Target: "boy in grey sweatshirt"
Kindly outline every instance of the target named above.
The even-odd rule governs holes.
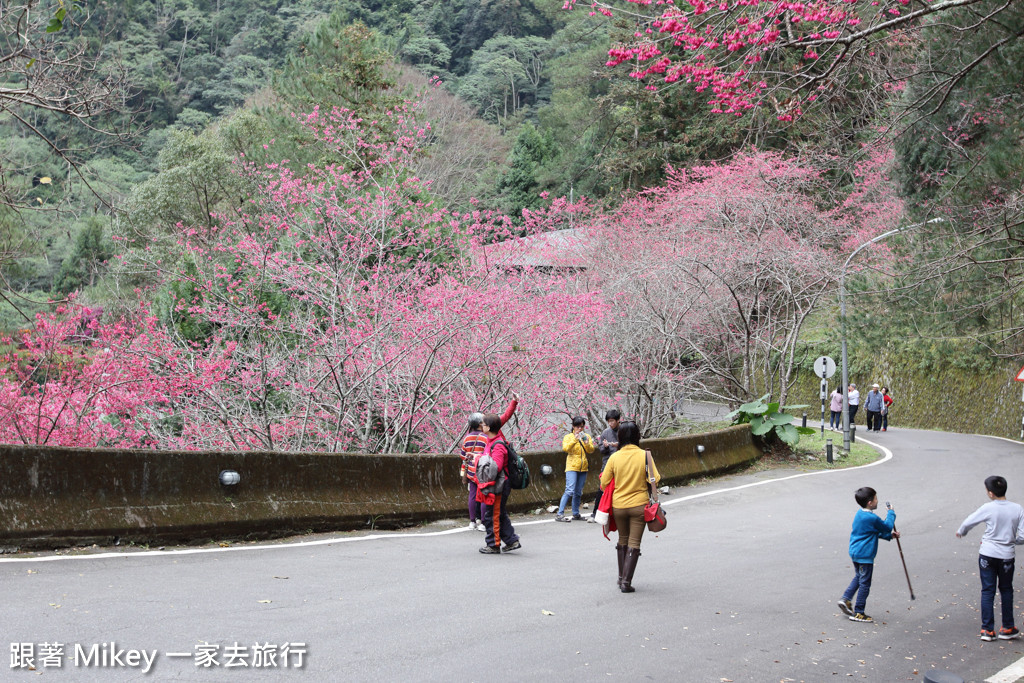
[[[1002,623],[998,638],[1004,640],[1019,638],[1021,632],[1014,626],[1013,601],[1013,579],[1016,545],[1024,544],[1024,509],[1018,504],[1006,500],[1007,481],[1002,476],[990,476],[985,481],[987,494],[991,501],[981,507],[965,519],[955,534],[957,538],[966,535],[971,528],[984,522],[986,529],[981,540],[979,560],[979,573],[982,587],[981,596],[982,627],[979,638],[985,641],[995,640],[994,623],[994,601],[997,584],[1000,595]]]

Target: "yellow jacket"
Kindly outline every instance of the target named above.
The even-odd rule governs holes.
[[[580,431],[578,440],[576,434],[570,433],[564,436],[562,447],[567,454],[565,471],[588,472],[588,462],[585,454],[593,453],[595,449],[594,439],[588,434]]]
[[[645,450],[631,444],[623,447],[611,455],[601,474],[601,484],[604,489],[614,478],[615,484],[612,500],[613,507],[621,509],[634,507],[647,504],[649,499],[646,477],[646,457]],[[655,465],[653,475],[659,483],[660,476]]]

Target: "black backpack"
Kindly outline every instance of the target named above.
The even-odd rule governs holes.
[[[507,471],[511,488],[519,490],[528,488],[530,484],[530,474],[528,465],[524,459],[519,455],[511,444],[506,441],[502,441],[506,447],[507,453]]]

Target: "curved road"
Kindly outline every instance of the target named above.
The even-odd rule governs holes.
[[[0,558],[0,580],[6,589],[0,620],[21,664],[34,654],[35,672],[3,666],[3,679],[132,680],[294,680],[533,681],[538,680],[817,681],[834,680],[921,681],[927,668],[947,669],[970,681],[1013,681],[1018,674],[995,675],[1024,657],[1024,641],[979,642],[977,551],[980,529],[960,541],[953,536],[960,521],[986,500],[983,478],[998,473],[1009,479],[1009,499],[1024,501],[1024,446],[993,438],[897,429],[870,439],[891,450],[892,458],[865,468],[800,475],[778,471],[730,477],[699,487],[680,487],[668,497],[669,527],[662,535],[646,535],[631,596],[615,589],[615,552],[595,525],[518,518],[523,550],[499,556],[479,555],[482,534],[463,530],[406,532],[219,550]],[[856,487],[870,484],[893,503],[917,600],[911,602],[895,543],[881,543],[868,610],[878,623],[858,625],[841,616],[834,604],[852,574],[846,550]],[[156,651],[148,676],[119,654],[108,668],[96,666],[110,649]],[[203,642],[216,647],[218,666],[197,666]],[[277,649],[276,666],[270,666],[265,651]],[[1024,571],[1018,569],[1016,587],[1024,588]],[[304,668],[293,668],[302,649]]]

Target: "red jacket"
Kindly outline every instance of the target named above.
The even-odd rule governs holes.
[[[482,452],[476,458],[478,459],[486,454],[495,462],[497,473],[506,472],[507,458],[506,438],[500,429],[498,434],[487,438],[487,442]],[[478,488],[476,498],[477,502],[482,502],[488,505],[493,505],[495,500],[495,494],[500,495],[500,491],[496,491],[494,485],[497,481],[481,481],[478,475]],[[503,426],[509,420],[519,404],[514,398],[500,419]]]
[[[613,506],[612,502],[615,485],[614,479],[611,479],[605,488],[599,505],[598,510],[608,515],[608,522],[602,526],[602,531],[606,539],[609,538],[608,534],[613,531],[617,531],[617,527],[612,512]]]
[[[476,462],[480,455],[485,452],[488,442],[487,437],[481,432],[475,430],[468,433],[464,438],[460,453],[463,463],[463,470],[470,481],[476,481]],[[518,401],[513,399],[504,413],[501,417],[501,423],[503,427],[514,413],[518,405]],[[498,469],[504,469],[503,465]]]

